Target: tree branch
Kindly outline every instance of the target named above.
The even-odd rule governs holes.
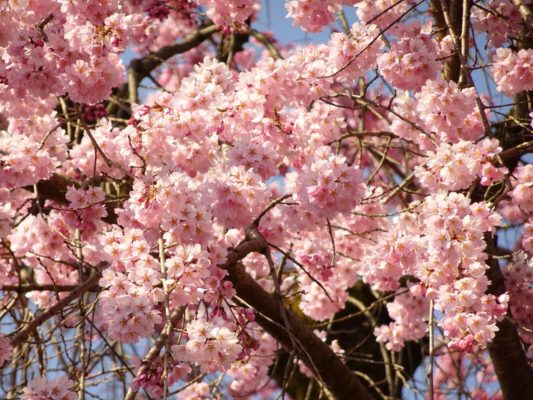
[[[295,352],[298,356],[311,370],[316,370],[328,390],[338,399],[354,399],[363,400],[370,399],[369,394],[353,372],[339,358],[327,344],[323,342],[296,316],[289,310],[284,310],[289,322],[291,332],[287,332],[286,325],[281,311],[279,302],[269,293],[264,290],[244,269],[240,261],[253,252],[263,253],[267,244],[254,227],[250,227],[247,231],[246,239],[234,249],[230,250],[225,263],[219,266],[228,271],[230,280],[237,291],[237,295],[258,312],[256,320],[263,328],[277,340],[290,352]],[[301,345],[296,348],[293,344],[295,339]]]
[[[0,291],[10,291],[20,293],[26,293],[32,291],[49,291],[60,292],[71,291],[75,290],[78,286],[72,285],[66,285],[44,284],[26,284],[22,285],[6,285],[0,286]]]
[[[97,273],[75,288],[72,292],[36,317],[23,328],[14,335],[11,341],[11,345],[15,347],[25,340],[31,333],[43,323],[80,296],[97,286],[102,273],[98,271]]]
[[[183,308],[179,308],[174,310],[170,316],[169,320],[167,324],[158,338],[148,352],[142,361],[142,365],[136,374],[136,378],[140,376],[148,369],[159,354],[161,349],[166,343],[169,336],[171,332],[171,329],[167,329],[167,325],[171,327],[182,317],[184,310]],[[138,390],[135,390],[130,386],[124,400],[133,400]]]
[[[340,359],[327,344],[323,342],[297,317],[290,310],[286,310],[291,330],[290,335],[286,330],[278,302],[255,281],[244,269],[240,263],[236,263],[227,266],[230,280],[233,284],[239,297],[259,312],[255,320],[271,335],[277,340],[290,352],[294,351],[303,362],[312,370],[316,367],[327,389],[338,399],[354,399],[363,400],[370,399],[369,394],[353,372]],[[295,348],[292,344],[291,335],[308,351],[304,352],[299,348]]]
[[[488,346],[488,348],[501,389],[504,400],[521,400],[533,398],[533,371],[529,365],[520,338],[516,329],[512,322],[508,319],[504,319],[497,324],[499,330],[496,334],[494,339]],[[488,263],[489,269],[487,274],[491,284],[487,292],[497,296],[505,293],[504,279],[497,259],[489,256]],[[489,254],[495,254],[495,246],[493,238],[490,234],[485,234],[485,240],[487,244],[487,249]]]
[[[166,46],[154,53],[140,59],[133,59],[128,68],[128,81],[120,87],[115,96],[119,99],[123,99],[127,98],[131,101],[137,101],[137,86],[144,78],[148,77],[150,73],[164,62],[174,56],[183,53],[196,47],[219,30],[216,25],[209,23],[198,28],[185,37],[181,42]],[[108,113],[112,114],[117,111],[118,104],[111,102],[107,108]],[[134,89],[131,85],[136,86]]]
[[[512,0],[512,2],[516,7],[519,11],[526,25],[531,26],[533,26],[533,12],[530,7],[522,0]]]

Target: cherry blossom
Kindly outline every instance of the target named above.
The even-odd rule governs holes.
[[[497,85],[498,90],[508,95],[512,95],[522,91],[533,89],[533,75],[532,71],[533,59],[533,50],[529,49],[528,50],[522,49],[516,53],[508,48],[498,48],[493,59],[493,71],[494,79]]]
[[[12,350],[11,346],[8,340],[4,335],[0,335],[0,367],[2,367],[6,361],[10,359]]]
[[[418,90],[427,79],[434,79],[437,75],[441,67],[441,63],[437,60],[439,53],[439,48],[437,42],[431,38],[431,25],[427,24],[421,27],[418,23],[414,23],[413,26],[406,26],[405,30],[394,44],[390,51],[384,53],[378,57],[378,63],[381,74],[395,86],[399,89],[407,90],[411,89]]]
[[[319,147],[314,154],[308,156],[300,172],[291,173],[287,178],[289,190],[297,192],[297,197],[308,210],[317,216],[327,218],[335,216],[339,212],[346,212],[354,208],[362,194],[362,187],[359,186],[361,181],[361,172],[355,167],[350,167],[345,164],[345,158],[341,156],[334,156],[327,147]]]
[[[213,371],[220,368],[229,368],[230,364],[235,360],[242,349],[235,334],[225,327],[216,327],[208,322],[198,321],[194,321],[188,324],[187,329],[188,340],[185,345],[177,345],[172,348],[174,358],[180,361],[186,361],[199,366],[204,371]]]
[[[323,1],[315,0],[292,0],[286,2],[285,6],[288,12],[287,16],[293,19],[294,24],[301,26],[303,30],[311,32],[317,32],[322,30],[324,26],[331,24],[334,20],[334,12],[338,1],[332,0]]]
[[[234,0],[224,3],[214,0],[199,0],[198,4],[202,5],[207,7],[207,14],[216,24],[223,25],[230,25],[233,23],[242,23],[256,11],[258,5],[255,0]]]
[[[481,178],[480,183],[485,186],[488,186],[494,182],[501,181],[508,171],[505,167],[495,167],[491,162],[500,150],[497,141],[486,139],[478,143],[462,141],[452,145],[444,143],[439,146],[436,152],[428,152],[429,159],[425,166],[415,167],[415,173],[423,185],[429,188],[434,189],[441,188],[449,190],[458,190],[468,188],[477,177]]]
[[[433,387],[416,387],[423,395],[442,400],[452,393],[482,399],[507,398],[512,387],[524,398],[531,392],[533,209],[532,118],[533,50],[529,49],[531,2],[503,0],[449,3],[381,0],[286,0],[283,5],[249,0],[86,0],[11,0],[0,4],[0,368],[14,379],[0,388],[2,394],[27,400],[66,400],[101,393],[132,400],[137,395],[158,399],[271,398],[302,393],[311,398],[323,391],[337,398],[395,397],[428,371]],[[279,37],[271,7],[278,7],[305,39]],[[359,354],[373,360],[370,368]]]
[[[75,400],[77,397],[76,393],[72,390],[74,386],[74,382],[69,379],[65,376],[59,376],[61,377],[51,380],[47,380],[46,377],[41,377],[35,378],[29,382],[28,386],[25,387],[22,392],[21,400],[40,400],[44,399],[63,400]]]

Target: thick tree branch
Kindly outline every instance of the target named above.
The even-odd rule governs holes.
[[[42,284],[35,284],[26,284],[18,286],[19,285],[6,285],[0,286],[0,291],[10,291],[20,293],[26,293],[32,291],[47,291],[62,292],[75,290],[79,286],[69,285]]]
[[[286,310],[291,329],[290,335],[287,331],[277,302],[272,295],[267,292],[245,271],[239,262],[228,266],[229,278],[236,290],[238,296],[259,312],[255,320],[270,334],[277,340],[290,352],[295,351],[298,356],[311,369],[316,366],[317,372],[328,390],[338,399],[357,399],[361,400],[370,399],[369,394],[353,372],[340,359],[327,344],[323,342],[297,317],[290,310]],[[308,351],[304,352],[298,348],[294,348],[291,339],[291,335]]]
[[[497,324],[499,330],[496,334],[494,339],[488,346],[488,348],[501,389],[504,400],[518,400],[533,399],[533,371],[530,367],[517,331],[512,322],[508,319],[504,319]],[[488,263],[489,267],[488,276],[491,282],[488,292],[496,296],[502,295],[505,291],[504,279],[497,259],[489,256]],[[490,234],[486,234],[485,238],[489,254],[495,254],[495,246],[493,238]]]
[[[469,14],[463,15],[460,12],[458,17],[454,16],[457,12],[453,10],[453,6],[458,7],[457,1],[452,1],[452,7],[450,11],[446,0],[440,0],[441,8],[445,22],[452,39],[459,62],[459,68],[462,73],[460,77],[467,86],[473,87],[476,91],[476,102],[482,122],[484,127],[485,135],[489,137],[492,136],[488,119],[485,113],[485,107],[482,102],[468,67],[468,47],[466,44],[465,53],[462,52],[462,46],[460,38],[457,33],[459,31],[456,27],[457,23],[457,18],[459,18],[459,25],[464,20],[465,24],[468,24],[469,18]],[[470,0],[464,0],[464,6],[469,9],[464,9],[464,13],[470,12]],[[466,29],[465,35],[468,35],[468,29]],[[462,11],[460,7],[458,11]]]
[[[230,251],[225,262],[220,267],[228,271],[230,280],[237,291],[237,295],[258,312],[256,320],[263,328],[277,340],[290,352],[295,352],[298,356],[311,370],[315,369],[328,390],[338,399],[356,399],[361,400],[370,399],[369,394],[354,373],[340,359],[327,344],[321,341],[303,322],[289,310],[284,310],[286,315],[289,320],[290,332],[287,332],[286,325],[278,302],[271,294],[267,292],[245,271],[240,262],[244,257],[252,252],[262,253],[268,245],[253,226],[247,230],[246,240]],[[296,349],[293,343],[296,342],[300,345]]]
[[[533,12],[531,8],[531,6],[529,6],[522,0],[512,0],[513,3],[519,11],[524,21],[527,26],[533,26]]]
[[[437,36],[440,39],[444,38],[449,33],[449,26],[445,21],[442,4],[439,0],[432,0],[431,3],[430,11],[436,23],[438,29]],[[460,60],[458,54],[456,53],[444,63],[444,75],[447,80],[451,80],[457,82],[459,81],[461,71],[460,64]],[[456,32],[461,32],[461,0],[445,0],[444,3],[450,10],[452,25]]]
[[[273,58],[277,60],[278,59],[283,59],[283,58],[280,52],[273,42],[263,33],[260,32],[253,29],[250,29],[250,35],[252,36],[262,44]]]

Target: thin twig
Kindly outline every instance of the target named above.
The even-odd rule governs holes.
[[[278,198],[273,201],[260,213],[258,217],[254,219],[253,224],[256,228],[259,224],[261,219],[272,209],[277,205],[281,203],[286,199],[292,197],[292,194],[286,194]]]
[[[429,400],[434,400],[434,381],[433,376],[434,354],[434,331],[433,333],[434,327],[434,304],[433,300],[430,300],[429,321],[428,325],[429,333],[429,361],[428,370],[427,374],[429,383]]]
[[[461,47],[461,43],[453,26],[449,10],[448,3],[444,0],[440,0],[440,2],[444,18],[457,54],[459,59],[462,71],[468,83],[476,92],[476,102],[482,121],[484,128],[484,132],[490,138],[492,135],[489,122],[485,113],[485,107],[482,102],[470,72],[466,58],[468,54],[463,54]],[[463,18],[465,19],[469,17],[468,16]]]
[[[159,354],[162,347],[167,343],[168,333],[166,329],[163,329],[163,331],[147,353],[142,362],[142,365],[137,372],[136,378],[141,376],[151,365],[154,360],[156,359]],[[174,310],[171,315],[168,322],[172,327],[183,315],[184,309],[185,308],[181,307]],[[125,400],[133,400],[138,390],[134,390],[130,385],[124,399]]]
[[[14,347],[23,342],[28,336],[30,334],[44,322],[53,316],[81,295],[97,286],[100,276],[100,272],[97,272],[96,274],[86,280],[85,282],[78,286],[68,295],[39,315],[14,335],[11,341],[11,345]]]
[[[325,76],[321,76],[318,78],[331,78],[337,75],[343,71],[347,68],[365,51],[371,46],[389,29],[400,21],[409,13],[425,1],[426,0],[421,0],[416,3],[403,13],[401,15],[380,31],[380,33],[375,37],[360,51],[354,56],[337,71],[330,75]]]
[[[163,399],[166,400],[168,397],[168,393],[169,389],[168,384],[169,357],[170,351],[170,335],[172,327],[170,319],[171,315],[170,309],[169,290],[167,283],[167,269],[166,264],[163,231],[161,231],[158,241],[160,264],[164,297],[164,303],[166,322],[164,330],[166,334],[165,349],[163,363],[164,361],[163,377],[162,375],[163,383]]]

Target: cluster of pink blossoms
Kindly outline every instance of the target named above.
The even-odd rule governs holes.
[[[379,326],[374,329],[374,334],[378,342],[384,342],[387,349],[394,351],[400,351],[403,347],[406,341],[417,340],[425,336],[428,328],[427,323],[429,315],[429,301],[423,294],[421,288],[417,285],[413,285],[408,292],[402,294],[395,297],[393,302],[388,303],[386,307],[389,315],[393,320],[389,325],[385,325]]]
[[[68,225],[83,232],[83,237],[89,237],[93,234],[101,230],[103,226],[101,219],[107,216],[107,212],[103,204],[105,200],[106,196],[105,192],[99,187],[92,187],[86,190],[80,189],[70,186],[65,195],[66,200],[69,201],[69,212],[65,212],[64,217],[64,222]]]
[[[385,291],[391,291],[400,289],[399,277],[406,275],[414,275],[416,266],[419,261],[418,252],[420,244],[420,238],[418,234],[420,229],[419,223],[414,216],[403,214],[393,220],[375,227],[384,231],[379,234],[376,242],[370,241],[366,245],[360,261],[357,266],[357,272],[363,280],[376,290]],[[367,230],[372,231],[372,226]],[[375,240],[375,237],[369,238]]]
[[[47,380],[46,377],[41,377],[35,378],[23,389],[22,393],[21,400],[46,400],[50,399],[57,400],[75,400],[78,398],[77,394],[73,391],[74,383],[64,375],[52,380]]]
[[[379,52],[383,45],[381,41],[377,40],[379,37],[380,31],[378,26],[373,24],[366,25],[354,23],[350,30],[350,37],[343,33],[332,33],[330,41],[330,51],[328,65],[332,65],[335,78],[340,81],[352,81],[354,77],[363,75],[369,69],[375,67]]]
[[[504,167],[496,168],[491,161],[501,150],[496,139],[485,139],[480,142],[461,141],[452,145],[445,143],[440,144],[435,153],[432,151],[428,152],[429,159],[424,166],[417,166],[415,169],[415,174],[423,186],[431,190],[440,189],[454,191],[468,188],[478,176],[482,185],[488,186],[494,182],[501,181],[508,172],[507,168]]]
[[[8,130],[0,131],[0,180],[0,186],[10,188],[32,185],[42,179],[47,179],[66,157],[64,146],[68,139],[63,130],[58,126],[59,122],[52,115],[42,118],[14,119],[10,121]]]
[[[529,253],[533,253],[533,224],[530,217],[530,219],[524,224],[524,228],[522,240],[522,246],[525,251]]]
[[[195,382],[186,388],[178,394],[178,400],[210,400],[215,398],[211,394],[210,388],[208,384],[204,382]]]
[[[252,340],[255,344],[255,348],[251,350],[249,357],[245,363],[237,361],[232,364],[227,373],[233,380],[230,386],[231,392],[237,397],[245,397],[252,393],[260,391],[266,387],[270,379],[269,374],[269,369],[274,361],[278,345],[276,341],[269,335],[263,332],[259,329],[246,329],[251,333],[252,337],[248,337],[247,341]]]
[[[11,28],[10,40],[2,48],[2,61],[0,65],[0,73],[4,78],[4,90],[2,90],[3,111],[16,108],[15,100],[22,98],[37,105],[44,101],[51,108],[54,97],[68,93],[73,100],[82,102],[95,103],[108,97],[112,88],[121,84],[124,71],[124,66],[118,54],[124,49],[128,42],[127,33],[128,28],[119,2],[109,2],[108,7],[83,13],[81,8],[68,8],[61,2],[50,0],[35,2],[28,2],[24,12],[17,7],[24,7],[19,4],[15,7],[3,6],[2,18]]]
[[[187,179],[182,173],[177,172],[165,177],[161,176],[154,184],[144,182],[140,180],[135,180],[129,199],[123,204],[123,210],[119,211],[119,221],[121,225],[136,228],[152,228],[152,234],[156,234],[160,226],[165,232],[165,237],[169,242],[190,243],[205,243],[210,236],[212,229],[211,219],[212,215],[206,205],[206,200],[212,200],[199,190],[198,183],[191,179]]]
[[[232,289],[228,282],[222,282],[225,275],[223,271],[215,267],[215,263],[223,258],[223,254],[213,252],[209,254],[198,245],[192,246],[178,246],[175,250],[173,256],[166,260],[167,276],[167,285],[174,287],[169,296],[170,303],[175,307],[190,304],[194,304],[202,300],[211,301],[218,298],[219,290],[226,294],[231,294]]]
[[[150,365],[148,369],[145,364],[141,363],[141,360],[135,360],[136,369],[137,373],[135,378],[130,385],[131,388],[135,390],[143,389],[147,394],[153,398],[158,399],[162,398],[164,393],[164,385],[162,377],[164,372],[164,361],[161,357],[157,357]],[[168,384],[172,385],[181,379],[182,380],[187,378],[187,374],[191,372],[191,368],[183,364],[179,364],[172,367],[168,373]],[[145,366],[144,372],[139,373],[139,369],[143,366]]]
[[[472,24],[475,30],[481,32],[486,32],[488,36],[488,46],[493,46],[497,47],[501,46],[512,36],[518,36],[522,25],[520,13],[517,7],[513,4],[511,0],[489,0],[485,7],[474,7],[472,14]]]
[[[2,367],[6,361],[10,359],[11,357],[12,348],[9,341],[7,337],[1,334],[0,335],[0,367]]]
[[[110,231],[102,237],[103,254],[114,267],[103,270],[100,286],[107,289],[100,298],[99,309],[101,317],[100,322],[106,327],[111,338],[128,343],[135,343],[142,337],[154,331],[157,324],[161,323],[162,319],[159,311],[156,307],[164,298],[162,289],[157,287],[161,280],[159,263],[150,254],[150,246],[143,237],[142,231],[131,229],[122,234],[119,230]]]
[[[402,15],[413,1],[411,0],[400,2],[392,0],[361,0],[354,3],[356,10],[357,17],[366,24],[373,23],[377,25],[382,29],[383,29],[390,25]]]
[[[399,114],[402,118],[395,115],[391,115],[392,123],[390,129],[401,137],[416,142],[422,149],[434,150],[436,142],[433,138],[438,139],[437,143],[444,142],[456,143],[461,140],[473,141],[481,137],[484,131],[482,120],[476,104],[476,93],[474,88],[459,89],[456,83],[452,81],[447,82],[440,77],[434,80],[428,80],[412,98],[408,93],[400,93],[393,105],[394,111]]]
[[[339,257],[335,259],[326,243],[322,243],[317,239],[325,234],[320,231],[314,235],[310,235],[296,244],[295,254],[303,269],[307,272],[299,271],[297,281],[300,289],[304,291],[299,304],[300,309],[308,316],[316,320],[322,320],[332,317],[335,313],[344,308],[348,295],[348,290],[356,281],[357,277],[354,269],[348,260]]]
[[[172,44],[177,37],[183,37],[193,29],[195,24],[193,12],[197,4],[188,0],[142,0],[138,1],[126,3],[129,7],[129,13],[132,17],[132,22],[129,27],[132,40],[136,51],[142,54],[147,54],[151,51],[156,51],[162,47]]]
[[[450,346],[459,348],[464,351],[471,351],[476,347],[485,347],[494,337],[497,322],[506,312],[509,295],[503,295],[498,298],[486,293],[489,283],[485,273],[488,268],[486,261],[484,233],[493,231],[500,222],[500,217],[494,213],[483,203],[470,204],[469,199],[460,194],[442,192],[426,198],[420,206],[418,220],[404,220],[403,230],[411,233],[411,237],[396,235],[387,247],[385,260],[376,263],[383,266],[376,271],[372,268],[361,269],[359,273],[373,285],[383,290],[399,289],[399,276],[410,275],[416,277],[421,283],[410,287],[409,294],[396,297],[394,302],[388,305],[389,313],[394,320],[391,324],[377,328],[378,340],[386,342],[388,347],[397,350],[402,347],[405,340],[413,340],[424,336],[426,332],[423,321],[428,319],[428,300],[434,300],[435,308],[443,313],[438,323],[444,330],[446,336],[451,339]],[[375,262],[376,253],[381,260],[383,252],[371,253],[361,261],[363,265]],[[384,276],[390,277],[389,286],[383,286]],[[384,233],[385,237],[389,238],[390,233]],[[422,234],[415,235],[416,230]]]
[[[427,23],[423,26],[416,22],[409,26],[405,26],[403,31],[398,33],[398,39],[393,42],[391,50],[380,55],[377,60],[380,72],[394,87],[404,90],[419,90],[428,79],[434,79],[442,67],[442,62],[437,61],[440,51],[438,43],[431,37],[432,31],[431,23]]]
[[[269,197],[269,190],[264,184],[260,176],[241,166],[237,167],[231,167],[228,172],[216,176],[216,180],[213,184],[213,212],[217,220],[225,227],[233,227],[242,228],[248,225],[250,221],[266,207]]]
[[[23,189],[10,190],[6,188],[0,188],[0,239],[7,237],[11,230],[11,220],[16,217],[18,212],[25,211],[29,208],[30,204],[28,200],[33,196]],[[2,264],[0,260],[0,280],[4,282],[8,281],[7,276],[2,278]]]
[[[527,215],[533,213],[533,165],[529,165],[519,166],[514,173],[514,187],[510,194],[513,203],[517,205],[524,215]]]
[[[392,323],[374,328],[377,340],[393,351],[427,334],[430,300],[439,314],[438,322],[451,346],[465,352],[484,347],[491,341],[508,303],[519,326],[531,329],[531,263],[520,254],[504,270],[509,295],[489,296],[484,234],[494,233],[500,222],[486,202],[474,203],[457,191],[468,189],[477,179],[486,187],[512,173],[507,215],[524,224],[523,249],[533,253],[533,165],[509,171],[494,161],[501,150],[496,139],[486,139],[475,91],[437,77],[451,48],[449,37],[437,42],[432,24],[415,21],[382,31],[415,3],[411,1],[287,0],[288,15],[306,31],[317,32],[333,22],[344,4],[355,5],[360,22],[352,25],[349,34],[334,32],[329,43],[282,50],[283,58],[257,57],[251,48],[236,53],[230,66],[216,60],[206,43],[152,74],[168,89],[151,95],[143,104],[131,104],[131,120],[122,119],[103,108],[112,90],[125,82],[121,54],[132,45],[146,55],[185,37],[194,27],[198,4],[221,30],[213,37],[220,41],[252,20],[259,7],[256,0],[83,1],[43,0],[0,5],[0,237],[13,254],[0,252],[0,281],[18,283],[11,259],[32,269],[34,284],[79,285],[84,267],[97,266],[101,274],[96,323],[113,340],[132,344],[161,331],[167,322],[165,303],[186,309],[173,338],[170,384],[193,377],[192,370],[208,373],[222,372],[231,378],[230,392],[241,398],[266,388],[278,344],[253,321],[253,315],[232,303],[235,290],[220,266],[244,237],[244,229],[276,198],[287,193],[291,199],[267,212],[257,229],[271,243],[288,250],[297,260],[280,273],[282,294],[295,297],[304,315],[317,321],[331,318],[347,304],[350,289],[360,279],[376,291],[398,291],[387,307]],[[509,95],[533,88],[532,50],[495,49],[492,72],[499,91]],[[381,133],[395,140],[380,161],[414,171],[419,183],[432,194],[423,199],[411,191],[405,202],[412,212],[389,218],[400,202],[381,201],[399,174],[387,180],[384,166],[372,157],[372,149],[384,149]],[[474,12],[473,29],[489,31],[490,47],[520,30],[520,17],[508,0],[491,0],[488,5],[508,18],[500,19],[480,8]],[[39,377],[24,388],[23,400],[73,399],[72,382],[63,377],[51,382]],[[24,189],[59,174],[68,181],[64,204],[49,200],[42,202],[36,186],[33,194]],[[269,267],[263,255],[253,254],[242,260],[245,270],[267,290],[274,290]],[[148,390],[153,397],[162,396],[162,359],[155,360],[153,368],[134,381],[131,388]],[[395,97],[354,82],[375,69],[399,92]],[[38,307],[48,307],[67,294],[44,290],[27,293]],[[212,397],[205,382],[189,385],[178,398],[195,399]],[[120,188],[109,224],[107,203],[115,185]],[[0,366],[11,350],[7,339],[0,334]],[[423,155],[403,161],[402,148]],[[520,332],[525,343],[533,343],[528,332]],[[365,190],[364,178],[377,169]],[[301,371],[310,377],[313,372],[301,364]],[[393,39],[386,50],[382,38]],[[335,341],[331,348],[343,353]],[[275,176],[280,182],[267,184]]]
[[[297,136],[302,141],[306,141],[308,145],[313,148],[327,145],[338,139],[347,128],[347,124],[345,120],[345,114],[342,109],[320,102],[315,102],[310,110],[299,110],[294,121],[294,126],[293,135]]]
[[[533,196],[533,166],[525,165],[516,169],[514,179],[515,186],[511,193],[511,201],[507,203],[507,207],[503,208],[502,212],[506,211],[505,216],[513,223],[518,223],[524,221],[522,241],[523,249],[530,254],[533,253],[533,220],[532,216],[533,210],[533,202],[530,196]]]
[[[339,9],[339,5],[343,2],[338,0],[290,0],[284,3],[288,12],[287,16],[293,19],[293,23],[301,27],[304,31],[313,32],[319,32],[326,26],[334,22],[335,18],[334,13]]]
[[[101,154],[95,153],[91,139],[88,135],[84,135],[80,143],[75,145],[70,152],[71,157],[76,160],[75,163],[67,162],[65,167],[75,178],[80,172],[85,176],[92,176],[95,171],[98,174],[106,174],[117,179],[123,178],[125,174],[123,169],[118,167],[129,165],[131,168],[140,167],[141,161],[136,157],[128,139],[128,132],[124,134],[122,130],[113,127],[111,122],[105,119],[101,119],[96,127],[90,131],[91,136],[99,144],[100,148],[107,158],[114,161],[108,164]]]
[[[13,230],[9,236],[12,251],[19,257],[24,257],[25,263],[33,269],[36,282],[40,284],[49,284],[53,283],[71,285],[78,283],[78,271],[72,267],[78,261],[65,242],[65,238],[74,239],[75,235],[72,229],[64,223],[63,215],[59,212],[51,212],[46,220],[41,216],[29,216],[25,219]],[[66,293],[57,293],[46,291],[28,292],[31,299],[39,306],[44,306],[64,296]]]
[[[524,91],[533,90],[533,49],[522,49],[517,52],[513,52],[510,48],[498,48],[493,58],[493,63],[492,72],[499,91],[509,96]]]
[[[237,139],[228,151],[228,163],[234,167],[242,166],[249,170],[255,171],[264,179],[277,175],[279,159],[276,155],[271,153],[266,147],[263,142],[257,139],[249,139],[239,140]]]
[[[178,361],[184,361],[189,362],[200,367],[202,372],[213,372],[221,369],[225,370],[229,369],[230,365],[235,361],[241,352],[242,348],[234,332],[225,327],[219,327],[207,321],[194,320],[188,323],[187,328],[187,333],[188,339],[186,345],[176,345],[172,347],[173,357]]]
[[[496,376],[494,372],[494,367],[486,353],[478,354],[472,354],[461,352],[457,352],[452,350],[436,356],[436,365],[434,377],[435,397],[436,400],[447,400],[463,385],[466,378],[470,379],[469,385],[474,386],[474,388],[471,392],[472,399],[479,400],[502,400],[501,392],[498,391],[495,384],[496,380]],[[474,375],[468,372],[474,365],[477,371]]]
[[[287,175],[287,186],[288,190],[297,194],[297,199],[301,202],[302,206],[319,217],[331,218],[340,212],[347,212],[353,209],[363,195],[361,173],[357,167],[346,165],[344,156],[335,156],[328,147],[319,147],[313,154],[309,154],[301,170]]]
[[[528,255],[523,252],[516,253],[511,263],[506,266],[504,273],[506,287],[510,294],[510,307],[513,317],[517,324],[522,328],[518,331],[523,341],[529,346],[530,356],[533,349],[533,322],[532,318],[533,308],[529,300],[533,294],[533,263]]]
[[[435,300],[435,309],[443,312],[443,317],[439,324],[444,330],[445,335],[451,339],[450,346],[471,352],[474,346],[484,347],[492,340],[497,329],[496,322],[505,315],[509,296],[503,295],[498,298],[486,292],[490,282],[485,274],[487,269],[484,236],[484,232],[493,232],[500,223],[500,215],[491,212],[486,203],[470,203],[469,199],[463,195],[455,193],[435,195],[426,199],[422,212],[427,260],[417,267],[417,275],[427,289],[427,297]]]
[[[420,113],[420,121],[427,132],[434,132],[443,141],[456,142],[461,139],[466,140],[476,140],[483,132],[483,128],[480,115],[475,103],[476,93],[474,88],[459,89],[456,83],[452,81],[446,82],[441,77],[434,80],[428,80],[415,97],[417,101],[417,109]]]
[[[197,0],[197,4],[207,7],[207,15],[212,21],[218,25],[224,25],[228,26],[234,23],[242,24],[248,18],[254,14],[258,10],[259,6],[258,2],[255,0],[233,0],[225,2],[214,0]]]

